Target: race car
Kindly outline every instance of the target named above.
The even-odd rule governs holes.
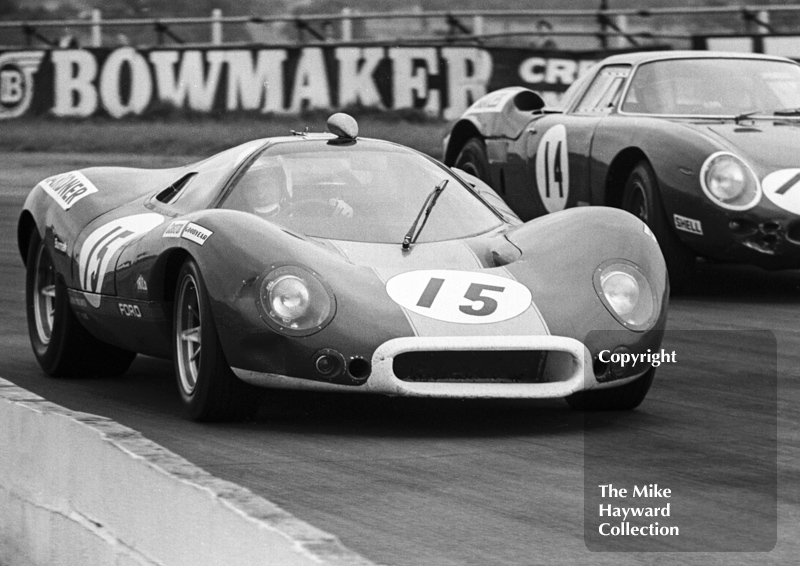
[[[648,392],[658,363],[630,363],[631,356],[658,352],[664,332],[668,294],[665,262],[651,231],[636,217],[610,208],[578,209],[523,223],[489,187],[476,178],[395,143],[358,137],[356,120],[346,114],[331,116],[326,134],[301,133],[249,142],[185,167],[157,170],[97,166],[44,178],[29,194],[17,225],[19,248],[27,269],[26,290],[29,333],[35,356],[46,374],[54,376],[109,375],[124,373],[137,353],[173,359],[178,390],[190,419],[217,420],[246,416],[257,408],[262,387],[270,387],[450,398],[566,398],[572,407],[591,409],[633,409]]]
[[[628,210],[646,222],[657,237],[666,258],[673,290],[685,288],[690,281],[696,257],[753,264],[767,268],[800,268],[800,161],[796,149],[800,143],[800,66],[790,59],[760,55],[690,51],[633,53],[613,56],[602,61],[569,88],[559,109],[548,109],[537,94],[517,86],[495,91],[475,102],[455,124],[445,140],[444,163],[462,168],[493,186],[518,215],[525,220],[573,206],[604,205]]]

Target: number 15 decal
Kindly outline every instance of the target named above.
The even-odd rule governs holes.
[[[531,292],[523,285],[511,279],[488,273],[447,270],[426,270],[405,273],[395,276],[387,282],[386,288],[389,295],[394,301],[409,311],[428,317],[448,322],[464,324],[485,324],[509,319],[519,315],[531,306]]]

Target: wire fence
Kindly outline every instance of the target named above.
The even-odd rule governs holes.
[[[792,33],[800,22],[800,5],[720,6],[637,9],[606,9],[604,0],[599,10],[477,10],[377,12],[356,12],[347,8],[338,13],[308,15],[226,16],[217,8],[207,17],[139,18],[104,18],[101,9],[91,10],[85,18],[65,20],[0,21],[0,46],[99,47],[122,45],[154,45],[177,44],[226,45],[238,43],[284,44],[288,42],[306,45],[330,42],[357,43],[380,41],[402,45],[444,41],[475,44],[504,42],[565,49],[633,48],[655,43],[671,43],[677,47],[689,46],[693,35],[709,31],[719,35]]]

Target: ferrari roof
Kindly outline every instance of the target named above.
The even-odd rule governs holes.
[[[603,61],[604,65],[614,63],[619,64],[624,63],[636,65],[641,63],[659,60],[668,60],[694,58],[715,59],[727,59],[731,58],[782,61],[792,62],[792,60],[784,57],[753,53],[726,52],[720,51],[688,50],[663,50],[659,51],[644,51],[628,53],[610,56]]]

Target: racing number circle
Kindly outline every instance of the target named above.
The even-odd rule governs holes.
[[[569,168],[566,127],[559,124],[546,131],[539,144],[536,154],[536,178],[537,188],[542,202],[547,212],[556,212],[562,210],[566,207],[569,191]]]
[[[426,317],[448,322],[463,324],[484,324],[502,321],[518,316],[530,307],[532,300],[531,294],[527,287],[512,279],[493,274],[447,270],[421,270],[403,273],[392,278],[386,284],[387,293],[398,304],[408,310]]]
[[[783,169],[769,174],[762,181],[762,190],[768,199],[781,208],[795,214],[800,214],[800,169]]]

